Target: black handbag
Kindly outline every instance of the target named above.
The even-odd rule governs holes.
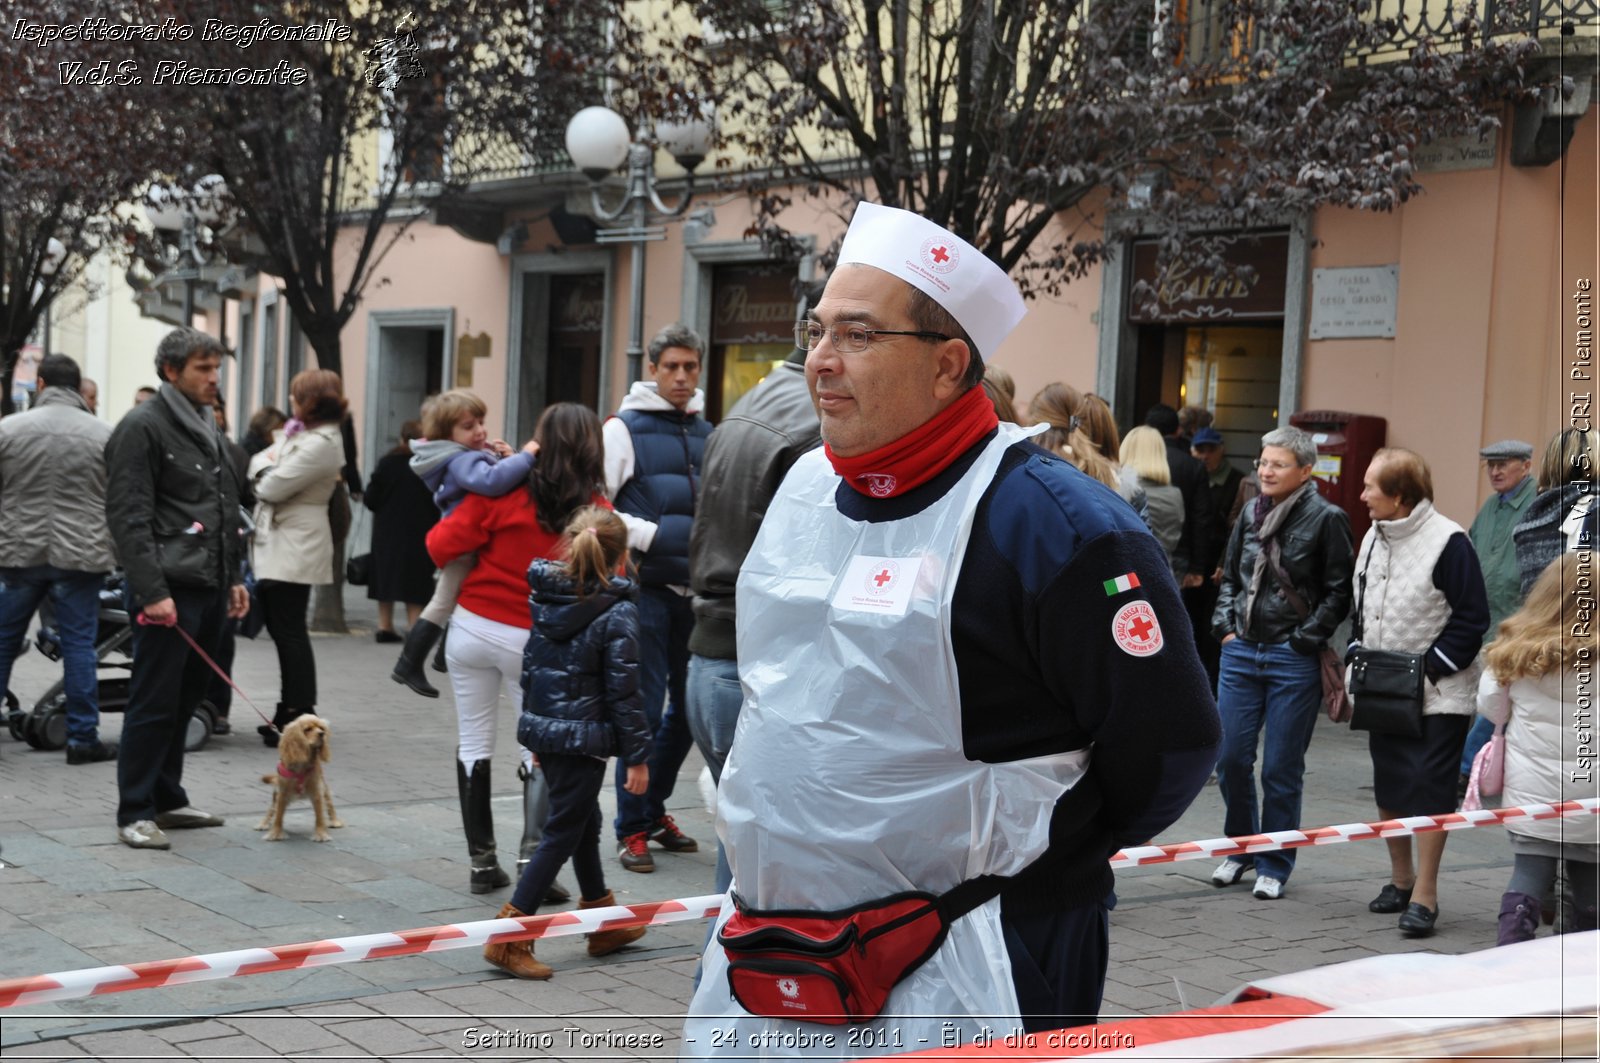
[[[1348,690],[1353,706],[1351,729],[1414,738],[1421,738],[1425,675],[1422,666],[1422,655],[1390,651],[1359,649],[1352,657]]]
[[[346,579],[349,584],[357,586],[366,586],[369,582],[371,574],[372,560],[371,551],[348,558],[346,569]]]
[[[1422,663],[1423,655],[1360,647],[1352,653],[1348,692],[1354,709],[1350,724],[1352,729],[1410,738],[1421,738],[1426,678]],[[1366,568],[1372,562],[1370,553],[1359,579],[1359,595],[1355,611],[1353,640],[1358,646],[1363,641],[1362,616],[1365,602]]]

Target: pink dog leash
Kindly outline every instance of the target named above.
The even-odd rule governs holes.
[[[258,708],[244,691],[233,680],[197,643],[177,622],[176,612],[168,621],[154,621],[141,610],[137,616],[137,623],[142,626],[154,626],[173,627],[210,668],[230,686],[274,732],[281,734],[281,730]]]

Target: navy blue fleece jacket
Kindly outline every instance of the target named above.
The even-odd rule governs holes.
[[[1107,860],[1118,848],[1149,841],[1177,820],[1208,780],[1221,742],[1219,717],[1166,556],[1135,512],[1114,492],[1032,443],[1011,446],[979,505],[954,592],[952,639],[961,696],[965,753],[971,760],[1002,762],[1094,746],[1087,777],[1060,799],[1052,819],[1050,850],[1014,879],[1003,894],[1008,912],[1041,913],[1101,901],[1114,885]],[[929,482],[894,499],[871,499],[842,484],[836,496],[839,512],[851,519],[881,523],[919,512],[952,488],[992,437],[991,433]],[[1149,602],[1161,630],[1163,647],[1149,656],[1137,656],[1119,647],[1112,620],[1129,602]],[[1110,593],[1105,582],[1131,573],[1139,587]]]

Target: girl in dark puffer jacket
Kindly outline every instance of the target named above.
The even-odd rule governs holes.
[[[608,509],[590,505],[576,511],[564,533],[569,558],[563,563],[537,558],[528,569],[533,624],[523,663],[523,707],[517,739],[535,754],[549,784],[550,808],[542,840],[526,866],[510,902],[500,910],[499,919],[531,914],[546,894],[560,866],[570,858],[581,892],[580,908],[608,907],[615,903],[603,876],[599,845],[602,817],[598,800],[610,755],[620,755],[627,766],[626,789],[641,794],[647,788],[651,737],[638,688],[638,620],[635,582],[616,573],[627,555],[627,531],[619,518]],[[519,978],[548,979],[553,969],[534,957],[531,941],[487,944],[484,959]],[[589,955],[604,956],[643,936],[643,927],[595,932],[587,935]]]

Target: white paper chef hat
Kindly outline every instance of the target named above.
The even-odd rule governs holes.
[[[1003,269],[964,240],[919,215],[904,210],[861,201],[857,207],[841,248],[838,265],[857,263],[874,266],[915,286],[947,310],[972,338],[982,358],[989,359],[1027,312],[1019,291]]]

